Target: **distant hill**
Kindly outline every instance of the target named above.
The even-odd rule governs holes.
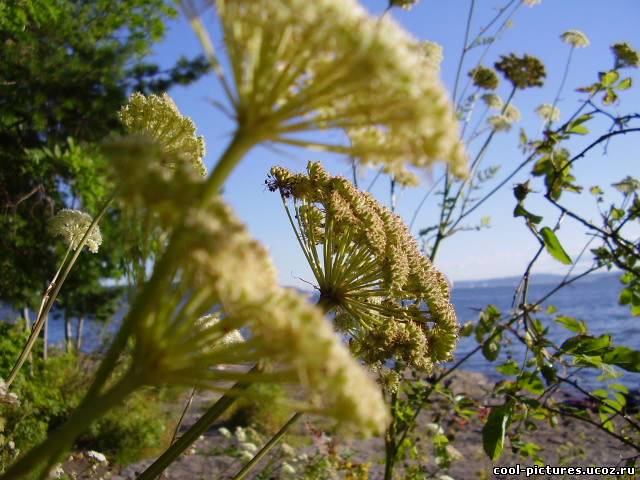
[[[497,287],[510,287],[515,288],[521,280],[522,276],[511,276],[491,279],[458,281],[454,284],[455,289]],[[538,274],[532,274],[530,278],[530,284],[535,285],[556,284],[564,278],[564,275],[543,273]],[[579,282],[584,283],[597,282],[609,280],[618,282],[619,272],[603,272],[601,273],[593,273],[579,280]]]

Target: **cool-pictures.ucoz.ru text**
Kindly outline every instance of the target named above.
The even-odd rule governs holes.
[[[505,467],[493,467],[493,474],[498,477],[505,476],[522,476],[529,477],[541,475],[574,475],[578,476],[583,475],[625,475],[634,476],[636,472],[636,467],[595,466],[577,467],[558,467],[546,465],[542,466],[532,465],[534,466],[523,466],[516,464],[515,466]]]

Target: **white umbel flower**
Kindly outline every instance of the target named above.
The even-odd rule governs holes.
[[[521,118],[521,114],[519,110],[514,105],[510,104],[504,109],[503,115],[512,123],[520,122]]]
[[[560,110],[556,107],[551,104],[545,103],[537,107],[535,111],[541,119],[550,122],[555,122],[559,120],[560,116]]]
[[[568,30],[561,35],[561,39],[566,43],[576,48],[584,48],[589,46],[590,42],[587,36],[582,32],[578,30]]]
[[[206,176],[207,170],[203,162],[205,151],[204,137],[196,135],[196,127],[191,119],[182,115],[174,102],[168,94],[146,96],[136,92],[129,99],[128,103],[121,108],[119,116],[128,133],[140,135],[148,135],[161,145],[163,151],[169,158],[178,158],[189,164],[202,176]]]
[[[512,122],[509,118],[502,114],[500,115],[496,115],[489,117],[487,121],[491,127],[495,132],[506,132],[510,131],[512,126]]]
[[[431,45],[427,50],[389,17],[373,18],[354,0],[215,0],[222,23],[228,55],[233,72],[226,90],[240,129],[249,132],[261,140],[348,154],[357,159],[365,159],[375,152],[380,162],[407,162],[419,167],[430,167],[437,159],[449,163],[455,173],[462,174],[466,171],[466,155],[459,137],[458,124],[446,91],[438,77],[436,54]],[[378,143],[353,145],[330,141],[331,135],[305,139],[303,134],[325,130],[334,131],[375,128],[394,141],[383,144],[383,149]]]
[[[62,237],[67,244],[75,251],[93,221],[92,217],[86,213],[77,210],[67,209],[62,209],[50,220],[49,225],[50,230],[53,235]],[[86,245],[90,252],[97,253],[98,249],[102,242],[102,237],[98,225],[94,225],[86,241]]]
[[[481,100],[490,108],[496,110],[502,110],[504,104],[502,99],[499,95],[491,93],[486,94],[482,95]]]

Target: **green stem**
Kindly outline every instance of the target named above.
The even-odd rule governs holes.
[[[399,444],[396,443],[397,439],[396,438],[397,433],[396,428],[396,409],[398,397],[397,398],[397,393],[393,392],[391,398],[391,403],[392,421],[387,430],[385,437],[385,465],[384,480],[393,480],[393,470],[397,456],[397,448]]]
[[[192,403],[194,398],[197,391],[197,388],[194,387],[191,392],[188,398],[184,408],[178,421],[175,428],[170,444],[174,443],[178,435],[184,419]]]
[[[0,478],[2,480],[13,480],[23,479],[47,461],[46,465],[53,465],[67,449],[71,447],[76,437],[90,425],[94,420],[122,402],[122,400],[137,388],[138,384],[132,376],[126,375],[103,395],[89,401],[85,401],[78,407],[69,420],[58,429],[48,436],[46,440],[30,450],[7,470]],[[40,471],[40,478],[46,478],[47,471]]]
[[[120,355],[125,348],[137,322],[153,307],[155,298],[164,280],[174,272],[175,258],[179,249],[184,230],[178,227],[172,236],[166,251],[156,264],[151,278],[136,298],[119,331],[99,367],[87,396],[95,396],[105,383],[116,364]],[[206,203],[209,198],[218,194],[223,184],[233,169],[243,157],[260,139],[255,135],[247,135],[238,130],[230,144],[220,158],[206,184],[200,198],[200,204]]]
[[[245,477],[252,469],[275,445],[287,432],[291,426],[295,424],[302,416],[303,412],[297,412],[286,423],[255,455],[248,463],[244,465],[240,471],[231,480],[240,480],[245,478]]]
[[[66,265],[63,270],[59,280],[57,280],[58,272],[54,278],[50,295],[45,291],[46,301],[40,311],[30,335],[16,363],[10,373],[6,382],[7,389],[11,385],[32,349],[48,315],[56,299],[61,288],[80,254],[92,231],[105,214],[115,196],[115,191],[108,198],[95,218],[90,225],[76,248],[72,257]]]
[[[202,417],[181,436],[152,464],[140,475],[137,478],[137,480],[152,480],[156,478],[187,449],[202,435],[206,432],[221,415],[235,402],[238,393],[244,390],[250,386],[250,382],[239,381],[233,387],[212,405]],[[258,371],[259,367],[256,365],[246,373],[253,373]]]
[[[233,170],[251,148],[261,141],[261,137],[255,134],[248,134],[241,130],[237,130],[233,139],[217,163],[212,173],[208,179],[203,193],[202,200],[206,201],[212,196],[219,194],[221,188],[226,180]]]

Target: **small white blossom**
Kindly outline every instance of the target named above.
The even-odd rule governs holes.
[[[295,468],[288,463],[286,462],[285,461],[282,465],[282,471],[286,474],[292,475],[296,473],[296,472]]]
[[[95,462],[104,464],[108,463],[105,455],[99,452],[91,450],[86,452],[87,457]]]
[[[590,45],[590,42],[587,36],[582,32],[578,30],[568,30],[561,35],[561,39],[566,43],[576,48],[584,48]]]
[[[486,94],[482,95],[481,99],[489,108],[497,110],[501,110],[504,104],[503,101],[499,95],[491,93]]]
[[[93,221],[92,217],[86,213],[77,210],[67,209],[62,209],[50,220],[49,225],[50,230],[53,235],[62,237],[67,244],[75,251]],[[102,242],[102,237],[98,225],[94,225],[86,241],[86,245],[90,252],[97,253],[98,249]]]
[[[257,446],[253,443],[249,442],[244,442],[239,445],[239,448],[242,450],[253,454],[254,453],[258,450]]]
[[[521,114],[519,110],[514,105],[510,104],[505,108],[505,110],[503,114],[512,124],[521,120]]]
[[[560,116],[560,110],[556,107],[550,104],[543,104],[537,107],[536,112],[540,117],[543,120],[550,122],[555,122],[559,120]]]
[[[218,429],[218,432],[224,437],[228,439],[231,438],[231,433],[227,428],[223,427],[222,427]]]
[[[235,434],[236,439],[240,442],[246,442],[247,438],[245,430],[241,427],[236,427]]]
[[[510,119],[504,115],[495,115],[490,117],[489,117],[487,121],[495,132],[507,132],[511,130],[512,124]]]

